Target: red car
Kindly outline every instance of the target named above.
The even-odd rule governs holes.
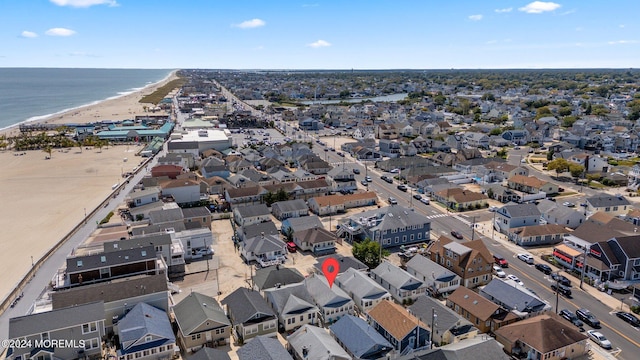
[[[506,268],[508,267],[508,263],[507,260],[500,256],[496,255],[494,255],[494,259],[495,263],[502,267],[502,268]]]
[[[287,250],[292,253],[295,253],[297,251],[297,247],[295,243],[293,242],[287,242],[286,247],[287,245]]]

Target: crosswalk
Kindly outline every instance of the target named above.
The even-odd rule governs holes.
[[[471,225],[471,221],[462,217],[463,216],[456,214],[452,215],[450,214],[442,213],[440,214],[436,214],[427,216],[428,219],[432,219],[446,217],[453,217],[459,220],[465,224],[470,226]]]

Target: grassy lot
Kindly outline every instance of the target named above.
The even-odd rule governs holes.
[[[152,93],[144,97],[138,102],[143,103],[151,103],[156,105],[163,99],[173,90],[181,87],[186,83],[186,79],[182,78],[178,78],[169,82]]]

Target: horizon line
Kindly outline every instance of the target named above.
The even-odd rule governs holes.
[[[288,68],[203,68],[197,67],[193,68],[185,67],[181,68],[177,67],[143,68],[139,67],[54,67],[40,66],[0,66],[0,69],[77,69],[100,70],[171,70],[175,71],[182,70],[203,70],[226,71],[325,71],[347,72],[364,71],[493,71],[516,70],[638,70],[640,68],[630,67],[554,67],[527,68],[525,67],[501,68],[369,68]]]

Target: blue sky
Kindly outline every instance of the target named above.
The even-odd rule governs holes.
[[[277,0],[0,0],[0,67],[181,68],[268,69],[414,69],[485,68],[617,68],[640,67],[640,0],[523,1],[503,0],[436,1],[428,0],[305,0],[299,1]]]

